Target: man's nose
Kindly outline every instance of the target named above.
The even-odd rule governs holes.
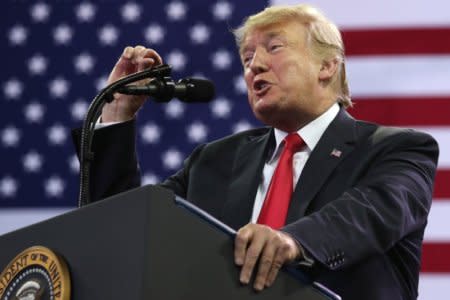
[[[269,64],[267,52],[263,49],[261,48],[257,48],[254,53],[254,54],[250,63],[250,68],[252,72],[256,74],[267,71]]]

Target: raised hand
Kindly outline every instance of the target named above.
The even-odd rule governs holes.
[[[162,60],[159,54],[154,50],[139,45],[134,47],[126,47],[110,74],[108,80],[108,84],[110,84],[125,76],[138,72],[156,65],[162,64]],[[148,96],[137,96],[118,94],[118,93],[114,95],[114,100],[110,103],[105,104],[102,111],[102,122],[120,122],[127,121],[135,117],[137,112],[145,102]],[[134,84],[142,85],[148,82],[150,80],[143,80]]]

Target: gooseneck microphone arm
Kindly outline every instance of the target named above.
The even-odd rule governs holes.
[[[90,173],[90,165],[94,158],[94,154],[91,149],[94,131],[96,122],[100,116],[103,107],[106,102],[111,102],[114,98],[113,94],[117,92],[124,86],[130,83],[149,78],[154,78],[158,79],[170,76],[171,72],[171,67],[165,64],[153,68],[144,70],[140,72],[129,75],[113,83],[102,89],[98,95],[94,98],[89,107],[83,123],[81,134],[80,161],[80,189],[78,202],[78,206],[80,207],[90,203],[89,194],[90,189],[89,185]]]

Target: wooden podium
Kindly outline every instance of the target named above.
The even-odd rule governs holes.
[[[82,300],[105,299],[117,300],[178,299],[194,300],[207,299],[223,300],[236,299],[294,299],[311,300],[340,299],[334,294],[311,282],[299,271],[295,277],[283,270],[272,287],[259,293],[255,292],[250,286],[242,286],[238,280],[239,268],[233,263],[233,232],[210,218],[200,210],[175,200],[173,193],[162,188],[153,186],[147,186],[129,191],[54,218],[7,234],[0,237],[0,272],[19,253],[28,247],[39,245],[49,248],[63,257],[67,264],[71,279],[71,299]]]

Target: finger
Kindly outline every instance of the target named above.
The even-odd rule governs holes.
[[[146,48],[143,46],[137,45],[139,46],[134,47],[134,59],[133,59],[136,64],[138,64],[141,59],[144,58],[146,51],[147,53],[147,48]]]
[[[271,270],[275,256],[277,247],[276,241],[269,240],[263,247],[263,251],[259,260],[258,272],[257,273],[254,284],[254,288],[259,291],[263,289],[266,283],[268,276],[270,270]]]
[[[277,232],[280,241],[280,245],[277,249],[272,266],[266,281],[266,286],[271,286],[275,280],[280,269],[284,264],[291,262],[300,257],[300,251],[299,244],[289,235],[283,232]]]
[[[242,228],[237,232],[235,240],[234,252],[235,262],[238,266],[242,266],[244,262],[247,248],[249,243],[250,243],[252,237],[252,233],[249,229],[248,225]]]
[[[144,52],[143,53],[143,57],[149,58],[153,58],[155,60],[155,64],[158,65],[159,65],[163,63],[163,61],[161,57],[156,51],[152,49],[146,48]]]
[[[265,285],[266,287],[270,287],[274,282],[279,272],[279,271],[283,265],[287,260],[287,258],[286,254],[288,250],[285,248],[289,248],[286,245],[282,245],[284,246],[278,248],[276,252],[266,279],[265,281]]]
[[[142,58],[143,57],[146,50],[148,49],[143,46],[139,45],[138,45],[134,47],[133,56],[132,60],[133,60],[134,63],[138,63],[138,60]]]
[[[132,61],[136,66],[138,72],[139,71],[153,67],[155,65],[160,65],[162,61],[162,60],[158,53],[152,49],[148,49],[142,46],[137,46],[134,50],[134,55]]]
[[[257,261],[260,256],[266,242],[266,236],[260,231],[256,231],[251,242],[251,243],[246,252],[244,263],[242,266],[240,277],[240,281],[245,284],[249,282],[254,270]]]
[[[137,61],[137,71],[141,71],[145,69],[151,68],[155,63],[155,60],[152,58],[139,58]]]
[[[133,47],[127,46],[124,50],[122,54],[122,58],[123,57],[127,59],[131,59],[133,57],[133,53],[134,51]]]
[[[137,45],[134,47],[136,54],[137,55],[139,55],[137,56],[141,55],[141,53],[145,51],[147,48],[141,45]]]
[[[126,47],[113,68],[108,79],[108,83],[111,83],[124,76],[125,75],[135,72],[135,67],[132,62],[131,58],[133,54],[133,48],[131,47]]]

